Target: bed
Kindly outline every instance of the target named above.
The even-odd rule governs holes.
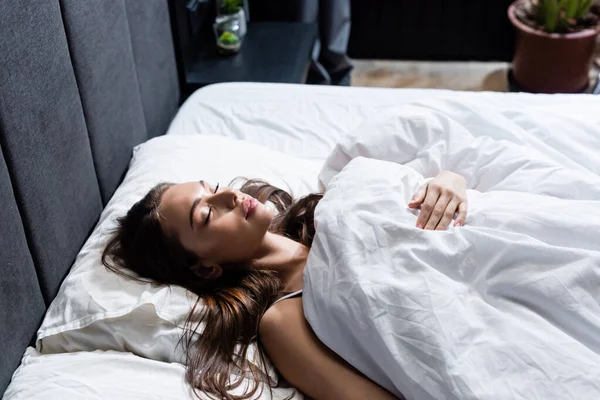
[[[597,153],[600,148],[600,100],[596,96],[576,95],[535,96],[527,94],[459,93],[450,91],[377,89],[246,83],[212,85],[197,91],[179,108],[179,89],[167,1],[133,0],[89,3],[69,0],[3,2],[0,7],[0,186],[2,232],[0,290],[0,389],[7,400],[41,398],[194,398],[183,378],[182,354],[175,344],[181,334],[182,320],[192,300],[185,291],[154,286],[128,284],[107,272],[97,261],[115,217],[121,214],[153,184],[164,179],[179,181],[202,178],[223,183],[238,175],[263,178],[289,188],[296,196],[319,190],[318,173],[337,142],[373,114],[393,106],[417,102],[437,102],[465,115],[485,115],[510,135],[510,141],[534,147],[562,163],[600,176]],[[278,387],[278,376],[271,365],[261,365],[265,373],[263,388],[273,387],[273,398],[303,398],[294,388]],[[267,389],[260,398],[272,398]]]

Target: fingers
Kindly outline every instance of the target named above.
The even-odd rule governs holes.
[[[443,213],[443,216],[434,230],[445,230],[449,226],[457,211],[457,209],[460,203],[460,200],[454,197],[448,204],[446,208]]]
[[[464,225],[467,214],[467,203],[463,196],[458,195],[450,189],[442,187],[434,183],[422,186],[415,194],[409,206],[411,208],[418,208],[420,205],[420,212],[417,221],[417,228],[428,230],[445,230],[450,224],[455,215],[457,215],[454,226],[460,226]]]
[[[425,196],[427,192],[427,184],[426,184],[422,186],[418,189],[418,190],[413,196],[410,203],[408,204],[409,208],[418,208],[423,202],[425,198]]]
[[[424,228],[426,230],[435,230],[435,229],[443,217],[446,209],[447,209],[448,205],[452,199],[450,195],[442,192],[440,196],[435,204],[427,222]]]
[[[440,196],[440,192],[439,188],[433,185],[428,185],[426,195],[424,201],[422,202],[421,209],[419,216],[417,220],[417,228],[421,229],[425,227],[428,222],[438,200]]]
[[[459,204],[458,209],[458,213],[454,226],[463,226],[465,222],[467,214],[468,206],[467,202],[465,201],[464,201]]]

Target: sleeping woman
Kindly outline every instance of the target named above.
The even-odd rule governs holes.
[[[328,399],[394,399],[391,394],[367,378],[322,344],[312,331],[304,316],[302,303],[303,273],[315,231],[313,216],[315,208],[322,195],[314,194],[295,200],[285,191],[258,180],[249,180],[238,190],[202,181],[174,184],[165,183],[157,185],[122,218],[114,235],[103,253],[103,262],[109,269],[126,276],[133,276],[127,271],[162,284],[179,285],[198,295],[205,306],[198,316],[193,308],[187,320],[187,379],[194,388],[230,399],[226,379],[236,366],[234,350],[244,354],[251,343],[257,340],[285,380],[315,400]],[[467,211],[465,179],[451,172],[442,172],[422,187],[415,195],[410,207],[422,209],[416,227],[428,230],[445,230],[456,215],[455,226],[464,223]],[[260,380],[259,372],[242,355],[238,366],[241,370],[255,373],[256,383]],[[192,341],[192,334],[201,319],[206,327],[198,340]],[[267,202],[275,205],[276,211]]]
[[[367,121],[335,147],[319,177],[327,192],[295,200],[286,192],[259,180],[246,181],[239,191],[203,181],[157,185],[122,218],[102,257],[105,266],[118,273],[183,287],[196,294],[203,305],[190,310],[184,342],[187,352],[187,379],[194,388],[229,399],[227,378],[235,371],[250,372],[258,383],[262,372],[245,357],[250,344],[257,341],[284,379],[313,399],[391,399],[403,396],[418,399],[514,398],[514,393],[533,399],[542,388],[552,394],[568,388],[600,386],[584,378],[600,371],[600,355],[587,351],[599,347],[600,324],[594,304],[579,299],[598,298],[600,247],[593,232],[600,232],[600,180],[597,175],[578,169],[566,168],[531,148],[504,140],[502,129],[489,129],[497,138],[475,134],[468,128],[473,116],[459,110],[454,117],[428,107],[404,106]],[[537,385],[522,385],[527,373],[535,373]],[[417,176],[410,185],[395,184],[404,176]],[[348,299],[348,288],[368,303]],[[202,321],[203,335],[192,335]],[[467,195],[469,200],[469,221],[463,229],[467,216]],[[536,366],[524,373],[523,364]],[[424,176],[433,178],[418,186]]]

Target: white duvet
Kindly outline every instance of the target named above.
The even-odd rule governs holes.
[[[362,124],[333,151],[319,177],[328,190],[316,210],[316,234],[305,271],[305,292],[303,299],[305,314],[318,337],[355,367],[396,395],[412,399],[600,399],[600,177],[600,163],[594,151],[575,153],[570,149],[535,147],[535,138],[515,130],[509,119],[467,111],[430,102],[425,106],[405,106],[388,111]],[[425,177],[434,176],[442,170],[451,170],[468,178],[469,214],[465,226],[444,231],[423,231],[415,228],[418,213],[406,205]]]

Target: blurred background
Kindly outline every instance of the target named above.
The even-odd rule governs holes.
[[[550,36],[560,36],[585,26],[592,27],[588,17],[600,14],[600,3],[593,0],[290,0],[171,0],[176,3],[188,1],[186,15],[175,21],[179,25],[183,19],[196,30],[183,36],[201,37],[204,26],[209,28],[224,3],[239,1],[248,22],[248,32],[264,23],[297,24],[313,24],[316,28],[316,42],[310,53],[310,63],[304,83],[401,88],[437,88],[482,91],[578,92],[590,93],[597,89],[600,60],[600,49],[596,33],[581,46],[562,40],[552,40]],[[274,41],[262,39],[267,53],[271,42],[284,41],[290,50],[304,39],[282,29],[280,35],[269,33]],[[585,47],[578,66],[570,62],[573,54],[561,52],[561,47]],[[521,36],[534,36],[526,47],[519,51]],[[532,54],[531,47],[550,48],[543,53]],[[527,77],[532,68],[546,73],[537,73],[533,79]],[[508,17],[511,4],[516,7],[514,20]],[[581,15],[573,16],[566,12],[571,9],[582,10]],[[581,74],[587,75],[589,81],[582,87]],[[519,17],[529,26],[517,28]],[[273,81],[294,81],[286,78],[273,77]],[[296,52],[291,50],[292,57],[304,49],[299,46]],[[299,57],[290,63],[303,63],[303,58]],[[548,5],[557,4],[554,15]],[[534,35],[524,32],[533,29]]]

